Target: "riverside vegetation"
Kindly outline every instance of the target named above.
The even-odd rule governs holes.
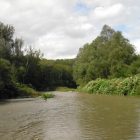
[[[44,93],[40,96],[45,100],[47,100],[49,98],[53,98],[55,95],[51,93]]]
[[[81,91],[98,94],[106,94],[113,95],[111,94],[122,95],[139,95],[140,93],[139,91],[140,87],[140,56],[135,53],[134,46],[130,44],[129,40],[124,37],[121,32],[113,30],[112,28],[106,25],[105,25],[102,30],[100,34],[93,42],[89,44],[85,44],[83,48],[80,49],[76,59],[75,61],[74,70],[74,78],[76,82],[79,86],[79,90]]]
[[[106,79],[98,79],[94,81],[92,81],[90,82],[81,89],[80,89],[81,91],[95,94],[104,94],[113,95],[111,94],[118,95],[140,95],[140,77],[138,76],[132,76],[134,77],[122,78]]]
[[[134,46],[123,36],[121,32],[116,31],[107,25],[104,25],[101,32],[99,36],[90,43],[85,44],[82,48],[79,49],[79,53],[75,59],[51,60],[45,59],[39,50],[34,50],[33,47],[24,47],[24,43],[22,39],[13,37],[15,30],[13,26],[0,23],[0,99],[2,98],[29,97],[34,97],[40,95],[40,91],[46,91],[58,89],[57,87],[61,87],[76,88],[78,85],[82,91],[99,94],[106,94],[129,95],[135,95],[139,94],[138,90],[140,85],[139,83],[140,75],[139,77],[140,69],[140,56],[135,53]]]
[[[77,86],[74,80],[72,75],[73,71],[72,66],[73,68],[74,59],[67,60],[51,60],[43,59],[43,56],[39,50],[34,50],[33,47],[24,47],[24,43],[22,39],[18,38],[14,38],[14,32],[15,30],[13,26],[0,23],[0,99],[6,98],[10,98],[38,96],[40,92],[37,91],[55,90],[54,89],[59,86],[64,86],[72,88]]]

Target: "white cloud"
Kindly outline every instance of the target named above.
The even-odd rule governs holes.
[[[132,42],[138,39],[140,34],[140,30],[139,26],[140,22],[140,15],[139,17],[140,7],[139,9],[140,1],[138,0],[133,1],[131,0],[98,0],[69,0],[71,1],[63,0],[28,0],[0,0],[1,9],[0,16],[0,21],[7,24],[11,24],[15,27],[16,31],[16,36],[22,37],[26,44],[32,44],[35,48],[39,49],[43,52],[45,57],[54,59],[59,58],[70,58],[75,57],[77,53],[79,48],[83,46],[85,43],[90,42],[98,35],[101,29],[104,24],[108,24],[113,27],[122,27],[126,26],[125,30],[122,28],[120,28]],[[135,41],[134,43],[137,47],[139,41]],[[81,5],[83,9],[84,7],[84,12],[79,9]],[[79,3],[78,12],[75,7]]]
[[[98,18],[109,18],[114,17],[118,15],[122,12],[123,8],[124,8],[122,4],[118,3],[119,4],[115,4],[107,7],[96,7],[94,11],[94,15]]]
[[[131,42],[135,45],[135,49],[137,53],[140,53],[140,39],[136,39]]]
[[[80,47],[82,47],[85,42],[89,41],[89,40],[88,36],[87,38],[80,39],[82,38],[76,37],[76,40],[75,38],[70,36],[66,36],[64,32],[56,32],[54,33],[50,33],[38,39],[35,43],[35,47],[37,50],[39,45],[41,49],[44,54],[45,57],[48,58],[74,58],[78,52],[79,48]],[[78,45],[79,47],[77,47]]]
[[[105,1],[101,0],[81,0],[82,2],[87,4],[89,6],[94,7],[98,6],[96,7],[101,6],[108,6],[112,4],[112,0],[103,0]]]
[[[1,6],[0,15],[3,16],[3,14],[7,12],[7,11],[10,7],[10,5],[7,1],[1,0],[0,5]]]

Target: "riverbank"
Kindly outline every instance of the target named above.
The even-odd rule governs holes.
[[[58,87],[54,90],[57,91],[62,92],[66,92],[73,91],[73,92],[77,90],[78,89],[66,87]]]

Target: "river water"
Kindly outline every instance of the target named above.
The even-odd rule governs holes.
[[[133,97],[111,96],[104,96],[85,94],[81,94],[72,92],[64,93],[55,92],[56,96],[53,98],[46,101],[39,99],[22,99],[10,100],[6,102],[0,102],[0,140],[140,140],[140,97]]]

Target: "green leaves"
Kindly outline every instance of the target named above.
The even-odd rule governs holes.
[[[41,97],[45,100],[47,100],[49,98],[53,98],[55,95],[51,93],[43,93]]]
[[[108,79],[98,79],[90,82],[82,88],[82,91],[95,94],[103,94],[114,95],[112,94],[119,95],[137,95],[139,94],[140,84],[140,77],[138,76],[132,76],[134,77],[122,78]]]
[[[135,56],[134,49],[133,47],[126,38],[125,39],[121,33],[122,32],[116,32],[112,29],[109,26],[105,25],[102,30],[100,36],[99,36],[90,44],[85,44],[83,48],[79,50],[74,67],[74,78],[79,85],[83,85],[88,82],[92,80],[94,80],[98,78],[104,78],[127,77],[131,75],[132,74],[130,68],[130,66],[134,60]]]

